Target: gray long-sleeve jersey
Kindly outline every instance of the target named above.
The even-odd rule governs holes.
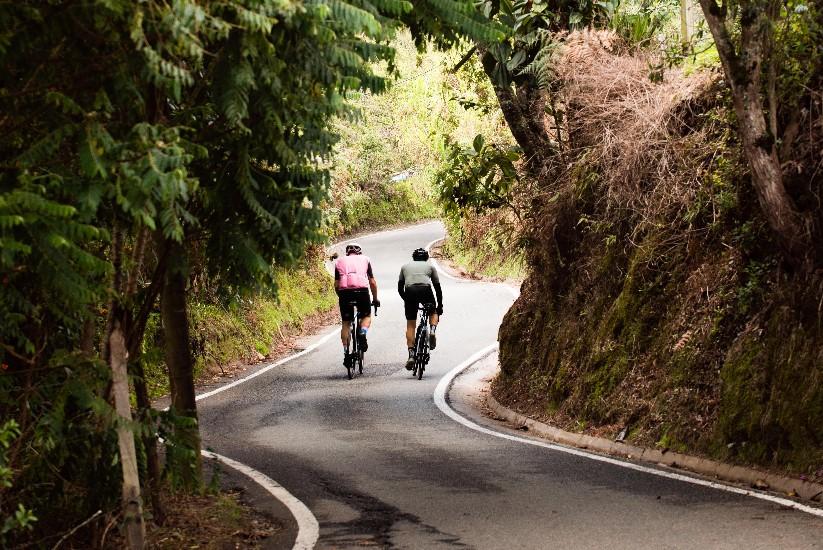
[[[404,265],[401,269],[398,282],[398,291],[402,298],[408,286],[415,285],[429,285],[433,286],[438,304],[442,305],[442,292],[437,271],[428,261],[419,260],[415,260]]]

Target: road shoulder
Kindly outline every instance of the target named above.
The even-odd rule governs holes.
[[[205,456],[206,460],[204,466],[208,471],[207,476],[216,475],[222,490],[230,492],[238,492],[242,503],[267,518],[278,527],[277,531],[265,539],[258,542],[261,548],[276,550],[293,548],[298,535],[299,526],[293,514],[283,502],[274,496],[262,485],[236,469],[210,456]]]
[[[613,463],[624,463],[636,469],[710,486],[771,501],[823,517],[823,508],[819,507],[823,494],[823,486],[818,484],[682,454],[642,448],[601,438],[569,432],[538,422],[502,406],[491,397],[490,383],[498,371],[497,352],[492,352],[462,367],[448,386],[445,399],[456,412],[485,431],[493,431],[508,439],[518,439],[528,443],[532,441],[549,441],[557,445],[542,445],[561,450],[567,448],[577,454],[586,454],[593,458],[599,457]]]

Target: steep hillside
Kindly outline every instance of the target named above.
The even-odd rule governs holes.
[[[735,135],[728,93],[719,75],[711,71],[667,71],[659,84],[648,79],[648,58],[625,50],[607,33],[571,34],[556,64],[567,106],[569,154],[565,168],[548,175],[532,196],[525,235],[528,275],[519,298],[500,329],[502,373],[494,386],[495,397],[509,406],[568,429],[590,431],[611,437],[626,427],[631,442],[698,453],[743,463],[768,465],[811,476],[823,477],[823,278],[819,272],[800,275],[785,268],[758,207]],[[821,127],[816,123],[808,127],[808,140],[798,144],[805,160],[786,173],[793,191],[804,200],[812,200],[821,184],[814,167],[819,158],[812,144]]]

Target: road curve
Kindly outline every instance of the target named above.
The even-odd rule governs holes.
[[[384,548],[780,548],[823,548],[823,520],[748,498],[478,433],[448,418],[435,405],[432,395],[439,379],[456,365],[496,340],[498,324],[514,298],[503,286],[443,278],[445,310],[432,360],[422,382],[412,378],[404,368],[405,353],[401,302],[395,288],[399,269],[414,248],[425,245],[443,234],[442,223],[431,223],[357,239],[372,259],[383,305],[370,333],[364,375],[346,381],[340,343],[336,337],[303,356],[199,402],[199,411],[204,447],[248,465],[274,479],[308,506],[320,523],[319,549],[376,546]]]

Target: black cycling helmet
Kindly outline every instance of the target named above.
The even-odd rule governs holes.
[[[428,251],[422,248],[419,248],[413,251],[412,256],[413,260],[418,261],[423,261],[428,260],[429,256]]]
[[[354,242],[350,242],[352,243],[347,244],[345,250],[346,255],[353,254],[361,254],[362,252],[361,245],[360,247],[359,243]]]

